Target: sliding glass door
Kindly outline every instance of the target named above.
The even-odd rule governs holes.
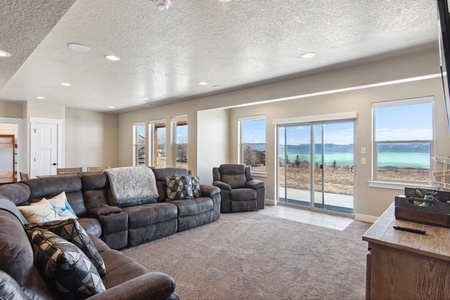
[[[353,175],[354,153],[354,122],[327,122],[303,124],[278,125],[278,138],[279,144],[278,151],[279,161],[278,165],[279,202],[293,205],[297,205],[314,209],[326,210],[353,215]]]
[[[309,207],[311,202],[311,195],[310,191],[311,185],[311,157],[310,153],[311,145],[311,131],[309,125],[300,125],[296,126],[282,126],[278,128],[279,140],[279,201],[283,203]]]

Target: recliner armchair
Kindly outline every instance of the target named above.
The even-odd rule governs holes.
[[[264,209],[265,201],[265,182],[253,179],[251,171],[251,167],[240,164],[223,164],[218,167],[213,167],[213,185],[219,187],[221,191],[221,212],[233,212],[254,211],[258,209]]]

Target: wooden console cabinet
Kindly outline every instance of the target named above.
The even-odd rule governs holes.
[[[450,229],[394,219],[394,205],[391,205],[384,213],[369,229],[363,236],[363,240],[368,241],[368,246],[366,278],[366,299],[378,300],[396,299],[400,300],[427,299],[450,299]],[[397,230],[393,229],[393,224],[427,231],[426,235]]]

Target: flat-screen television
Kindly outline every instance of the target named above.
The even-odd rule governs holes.
[[[447,118],[447,125],[450,134],[450,99],[449,90],[450,82],[446,71],[450,70],[450,14],[449,9],[448,0],[437,0],[438,17],[439,37],[440,56],[440,60],[442,80],[444,92],[444,96],[446,108]]]

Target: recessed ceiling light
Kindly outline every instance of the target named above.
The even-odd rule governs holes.
[[[0,57],[10,57],[11,55],[11,54],[4,50],[0,50]]]
[[[202,81],[198,82],[199,85],[208,85],[208,82]]]
[[[148,100],[151,98],[145,97],[141,98],[141,100],[145,100],[143,101]]]
[[[41,100],[46,98],[43,96],[37,96],[36,98],[38,99],[42,99]]]
[[[233,1],[231,0],[219,0],[219,2],[223,2],[224,3]]]
[[[61,82],[60,84],[64,86],[70,86],[73,84],[65,82]]]
[[[316,56],[317,54],[313,52],[309,52],[302,54],[301,57],[304,58],[312,58]]]
[[[212,88],[217,89],[219,89],[223,87],[222,85],[213,85]]]
[[[104,57],[109,60],[114,61],[120,61],[121,58],[117,56],[113,55],[105,55]]]
[[[107,107],[110,109],[114,109],[115,107],[116,106],[111,106],[111,105]]]
[[[91,51],[90,47],[81,44],[75,43],[70,43],[67,45],[69,49],[73,50],[73,51],[86,53]]]

